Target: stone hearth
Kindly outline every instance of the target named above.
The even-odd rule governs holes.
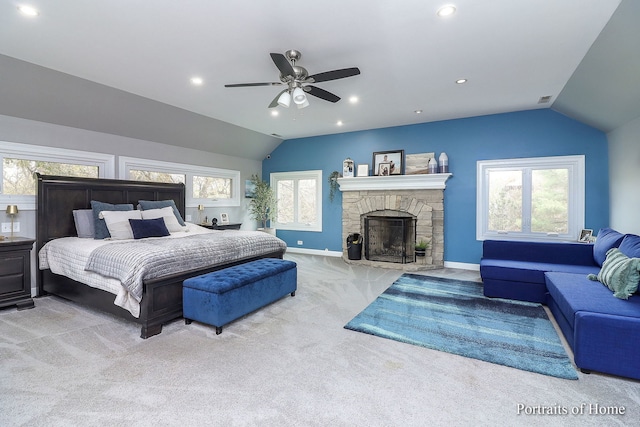
[[[385,177],[367,177],[342,178],[338,180],[342,194],[342,238],[343,258],[347,263],[368,265],[412,271],[440,268],[444,267],[444,196],[445,182],[452,174],[434,174],[430,175],[408,175]],[[364,234],[364,215],[374,214],[379,215],[393,216],[398,214],[415,216],[417,220],[416,229],[417,240],[423,239],[431,242],[424,258],[418,258],[416,262],[403,264],[365,260],[364,251],[361,260],[348,260],[346,241],[347,236],[352,233]]]

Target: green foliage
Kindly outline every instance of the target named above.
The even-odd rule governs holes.
[[[261,222],[263,228],[267,228],[267,222],[275,218],[277,201],[276,198],[275,193],[268,183],[254,174],[251,178],[251,181],[254,186],[254,195],[249,204],[249,212],[252,218],[260,222]]]
[[[329,198],[330,202],[332,202],[335,196],[335,194],[338,189],[338,184],[337,180],[340,176],[340,173],[338,171],[334,171],[328,176],[329,190]]]
[[[415,249],[420,250],[425,250],[429,247],[430,241],[425,241],[424,239],[420,239],[415,245]]]

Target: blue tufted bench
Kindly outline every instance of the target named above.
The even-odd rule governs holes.
[[[235,320],[283,297],[288,294],[294,297],[297,286],[297,266],[295,262],[273,258],[264,258],[187,279],[183,283],[183,314],[186,324],[190,324],[193,320],[211,325],[216,327],[216,334],[220,334],[223,326]]]

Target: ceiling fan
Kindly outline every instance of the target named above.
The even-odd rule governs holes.
[[[335,70],[309,75],[305,67],[297,66],[296,62],[301,59],[302,55],[298,50],[288,50],[284,54],[274,53],[270,53],[271,58],[280,72],[280,82],[246,83],[225,85],[225,87],[275,86],[285,85],[287,87],[278,94],[269,105],[269,108],[273,108],[279,105],[288,108],[292,99],[298,108],[303,108],[309,105],[306,95],[307,93],[327,101],[335,103],[341,99],[337,95],[310,84],[345,78],[361,74],[360,70],[356,67]]]

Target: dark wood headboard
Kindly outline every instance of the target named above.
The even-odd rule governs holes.
[[[72,211],[76,209],[90,209],[92,200],[115,204],[130,203],[136,207],[139,200],[173,200],[184,219],[185,211],[185,184],[176,184],[93,178],[82,178],[36,174],[37,180],[37,204],[36,253],[49,241],[53,239],[77,235]]]

